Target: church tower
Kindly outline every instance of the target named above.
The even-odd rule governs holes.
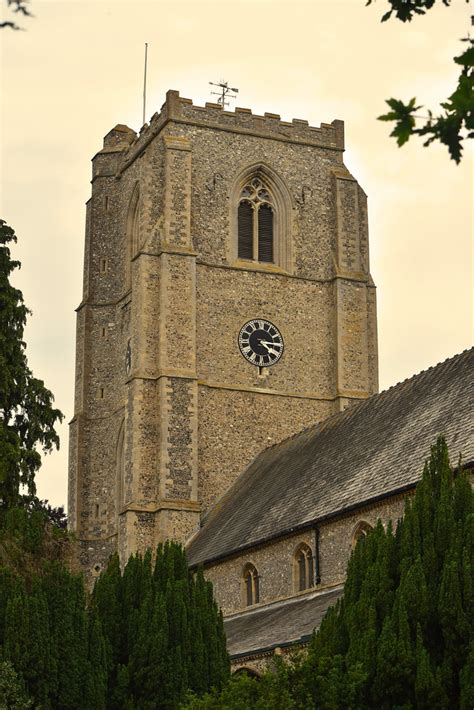
[[[98,572],[112,550],[118,549],[122,559],[170,537],[186,542],[198,528],[202,518],[262,449],[378,391],[375,288],[370,275],[366,195],[343,164],[344,128],[341,120],[311,128],[306,120],[281,121],[277,114],[253,115],[249,109],[224,110],[218,103],[199,107],[169,90],[165,105],[138,134],[119,124],[104,138],[104,147],[93,158],[92,195],[87,205],[83,298],[77,310],[75,409],[70,435],[69,512],[71,526],[81,544],[84,568]]]

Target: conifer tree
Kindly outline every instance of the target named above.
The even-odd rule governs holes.
[[[28,710],[33,707],[33,702],[27,695],[24,684],[16,672],[10,661],[0,661],[0,710]]]
[[[23,564],[10,568],[0,569],[0,650],[1,658],[10,663],[27,697],[32,699],[32,706],[46,710],[54,708],[90,710],[102,710],[105,706],[105,695],[107,675],[105,648],[100,621],[92,608],[88,611],[82,578],[71,574],[61,562],[46,560],[36,562],[32,570],[24,561],[31,561],[31,548],[43,552],[44,545],[40,537],[46,535],[43,513],[38,517],[35,511],[10,509],[4,517],[4,525],[1,531],[3,549],[10,531],[21,534],[15,537],[15,554]]]
[[[257,683],[249,679],[235,679],[222,690],[199,698],[191,697],[182,710],[206,710],[247,706],[261,710],[279,707],[279,698],[285,698],[286,707],[296,710],[408,710],[412,708],[431,710],[471,710],[474,705],[474,583],[473,571],[474,549],[474,495],[466,472],[451,470],[445,441],[440,437],[434,446],[414,495],[407,499],[404,516],[393,531],[391,523],[385,529],[380,521],[372,532],[360,539],[349,561],[343,598],[328,611],[312,640],[305,660],[277,668],[276,673],[268,673]]]
[[[17,505],[20,498],[20,487],[25,485],[29,494],[34,495],[36,490],[34,478],[41,462],[41,457],[36,447],[41,447],[45,453],[59,447],[59,439],[54,428],[57,421],[61,421],[63,416],[58,409],[53,408],[53,396],[41,380],[36,379],[28,367],[23,336],[28,310],[23,301],[22,293],[10,284],[10,275],[21,264],[11,258],[9,244],[16,241],[15,233],[4,221],[0,219],[0,510]]]
[[[418,707],[447,709],[460,706],[462,696],[468,698],[471,689],[466,668],[469,662],[469,645],[474,625],[472,587],[473,533],[473,493],[466,474],[458,472],[455,477],[450,466],[445,442],[441,437],[434,446],[415,495],[407,500],[405,513],[394,535],[390,526],[385,531],[380,522],[372,533],[359,542],[350,560],[343,601],[327,615],[314,639],[306,665],[306,678],[310,679],[335,652],[344,659],[344,680],[346,697],[352,697],[356,707],[377,708]],[[324,695],[313,693],[312,697],[318,708],[330,707]],[[349,687],[350,674],[358,674],[358,687]]]
[[[213,598],[212,585],[205,581],[201,571],[193,576],[188,569],[184,551],[177,543],[169,541],[158,546],[153,564],[150,551],[143,558],[136,554],[130,558],[121,576],[117,557],[112,559],[107,569],[96,582],[92,597],[92,605],[101,621],[107,650],[108,688],[108,708],[118,709],[135,707],[145,710],[175,710],[189,689],[202,693],[214,686],[220,688],[229,676],[229,665],[221,616]]]

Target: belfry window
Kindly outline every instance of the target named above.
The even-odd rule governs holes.
[[[314,566],[312,550],[307,544],[301,544],[296,551],[294,559],[294,571],[295,591],[302,591],[310,588],[314,586]]]
[[[271,195],[260,178],[254,177],[244,187],[241,192],[238,208],[238,258],[261,262],[274,263],[274,209]]]
[[[243,597],[244,605],[249,606],[259,603],[259,577],[255,566],[249,563],[245,566],[243,574]]]

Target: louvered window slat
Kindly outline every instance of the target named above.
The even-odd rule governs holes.
[[[258,211],[258,260],[261,262],[273,262],[273,212],[270,206],[266,205],[261,205]]]
[[[238,209],[238,258],[247,259],[253,259],[253,210],[251,205],[247,202],[240,202]]]

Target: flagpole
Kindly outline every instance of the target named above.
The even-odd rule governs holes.
[[[142,125],[146,124],[145,123],[146,107],[146,90],[147,68],[147,55],[148,43],[145,43],[145,48],[144,71],[144,75],[143,98],[143,116]]]

